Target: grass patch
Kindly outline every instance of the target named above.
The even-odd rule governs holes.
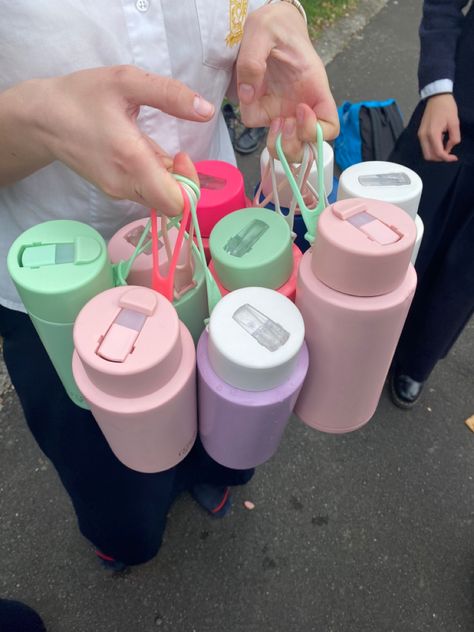
[[[315,37],[320,33],[322,29],[332,24],[334,21],[350,12],[358,4],[358,0],[301,0],[306,12],[311,36]]]

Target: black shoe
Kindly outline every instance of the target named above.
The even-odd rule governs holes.
[[[238,123],[238,119],[233,107],[230,103],[226,103],[222,108],[222,111],[226,125],[228,129],[230,138],[233,146],[236,140],[236,128]]]
[[[410,409],[415,405],[419,398],[425,382],[419,382],[406,375],[395,370],[391,372],[390,383],[390,392],[393,403],[400,408],[405,409]]]
[[[257,150],[261,142],[266,136],[267,128],[263,127],[257,128],[245,128],[244,130],[237,140],[233,144],[235,150],[242,154],[250,154]]]

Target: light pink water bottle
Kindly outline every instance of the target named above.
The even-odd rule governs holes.
[[[195,368],[195,349],[190,333],[178,319],[176,311],[169,301],[152,289],[126,286],[111,289],[98,295],[87,304],[78,315],[74,328],[73,374],[77,384],[111,448],[119,460],[132,469],[142,472],[156,472],[165,470],[177,464],[187,455],[194,443],[197,431]]]
[[[348,199],[336,203],[324,210],[319,219],[317,234],[313,248],[305,253],[299,270],[296,303],[303,315],[310,358],[308,375],[295,408],[296,414],[307,424],[319,430],[334,433],[350,432],[366,424],[375,412],[389,367],[416,287],[416,274],[410,260],[416,236],[414,221],[400,208],[388,203],[365,199]]]
[[[264,288],[249,287],[233,291],[222,299],[212,311],[208,331],[203,332],[198,345],[199,424],[200,436],[206,450],[213,459],[226,466],[238,469],[250,468],[265,462],[276,452],[289,419],[308,368],[308,353],[304,340],[304,324],[300,313],[292,302],[275,291]]]

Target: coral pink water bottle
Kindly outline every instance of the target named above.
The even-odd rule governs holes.
[[[165,470],[175,465],[185,457],[194,443],[197,431],[195,368],[195,349],[190,333],[178,319],[176,311],[169,301],[152,289],[125,285],[103,292],[87,303],[78,315],[74,328],[73,374],[77,384],[111,448],[119,460],[132,469],[142,472],[156,472]]]
[[[249,205],[245,195],[244,177],[240,170],[232,164],[217,160],[198,161],[195,165],[199,178],[201,193],[197,208],[197,214],[207,261],[210,261],[209,237],[215,224],[226,215],[234,211],[245,208]]]
[[[387,373],[416,287],[416,274],[410,260],[417,231],[413,221],[403,210],[389,203],[366,199],[349,199],[335,203],[324,210],[319,219],[318,228],[313,248],[305,253],[299,270],[296,303],[304,318],[307,343],[310,355],[310,366],[306,380],[294,410],[305,423],[319,430],[334,433],[349,432],[362,426],[369,421],[376,409]]]

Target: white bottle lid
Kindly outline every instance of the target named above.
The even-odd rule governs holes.
[[[248,287],[231,292],[222,299],[213,310],[209,324],[209,359],[214,372],[225,382],[235,388],[247,391],[264,391],[278,387],[290,377],[295,367],[304,339],[304,321],[298,309],[288,298],[273,290],[259,287]]]
[[[417,214],[422,191],[422,180],[414,171],[404,166],[395,163],[383,161],[367,161],[353,165],[342,172],[339,181],[337,199],[342,200],[350,198],[365,198],[374,199],[391,203],[404,209],[414,220]]]
[[[420,247],[424,232],[424,225],[421,218],[418,214],[415,219],[415,223],[417,231],[416,242],[412,253],[411,262],[414,266],[416,261]]]
[[[291,189],[281,163],[278,159],[274,160],[277,186],[282,185],[279,189],[279,200],[282,207],[289,208],[293,197]],[[334,162],[334,153],[330,144],[324,141],[323,146],[324,168],[324,178],[325,192],[328,197],[333,188]],[[269,161],[269,153],[266,146],[261,155],[260,161],[262,184],[262,192],[265,197],[272,192],[272,183],[270,171],[264,178],[267,165]],[[318,191],[318,185],[317,168],[314,162],[309,177],[309,183]]]

